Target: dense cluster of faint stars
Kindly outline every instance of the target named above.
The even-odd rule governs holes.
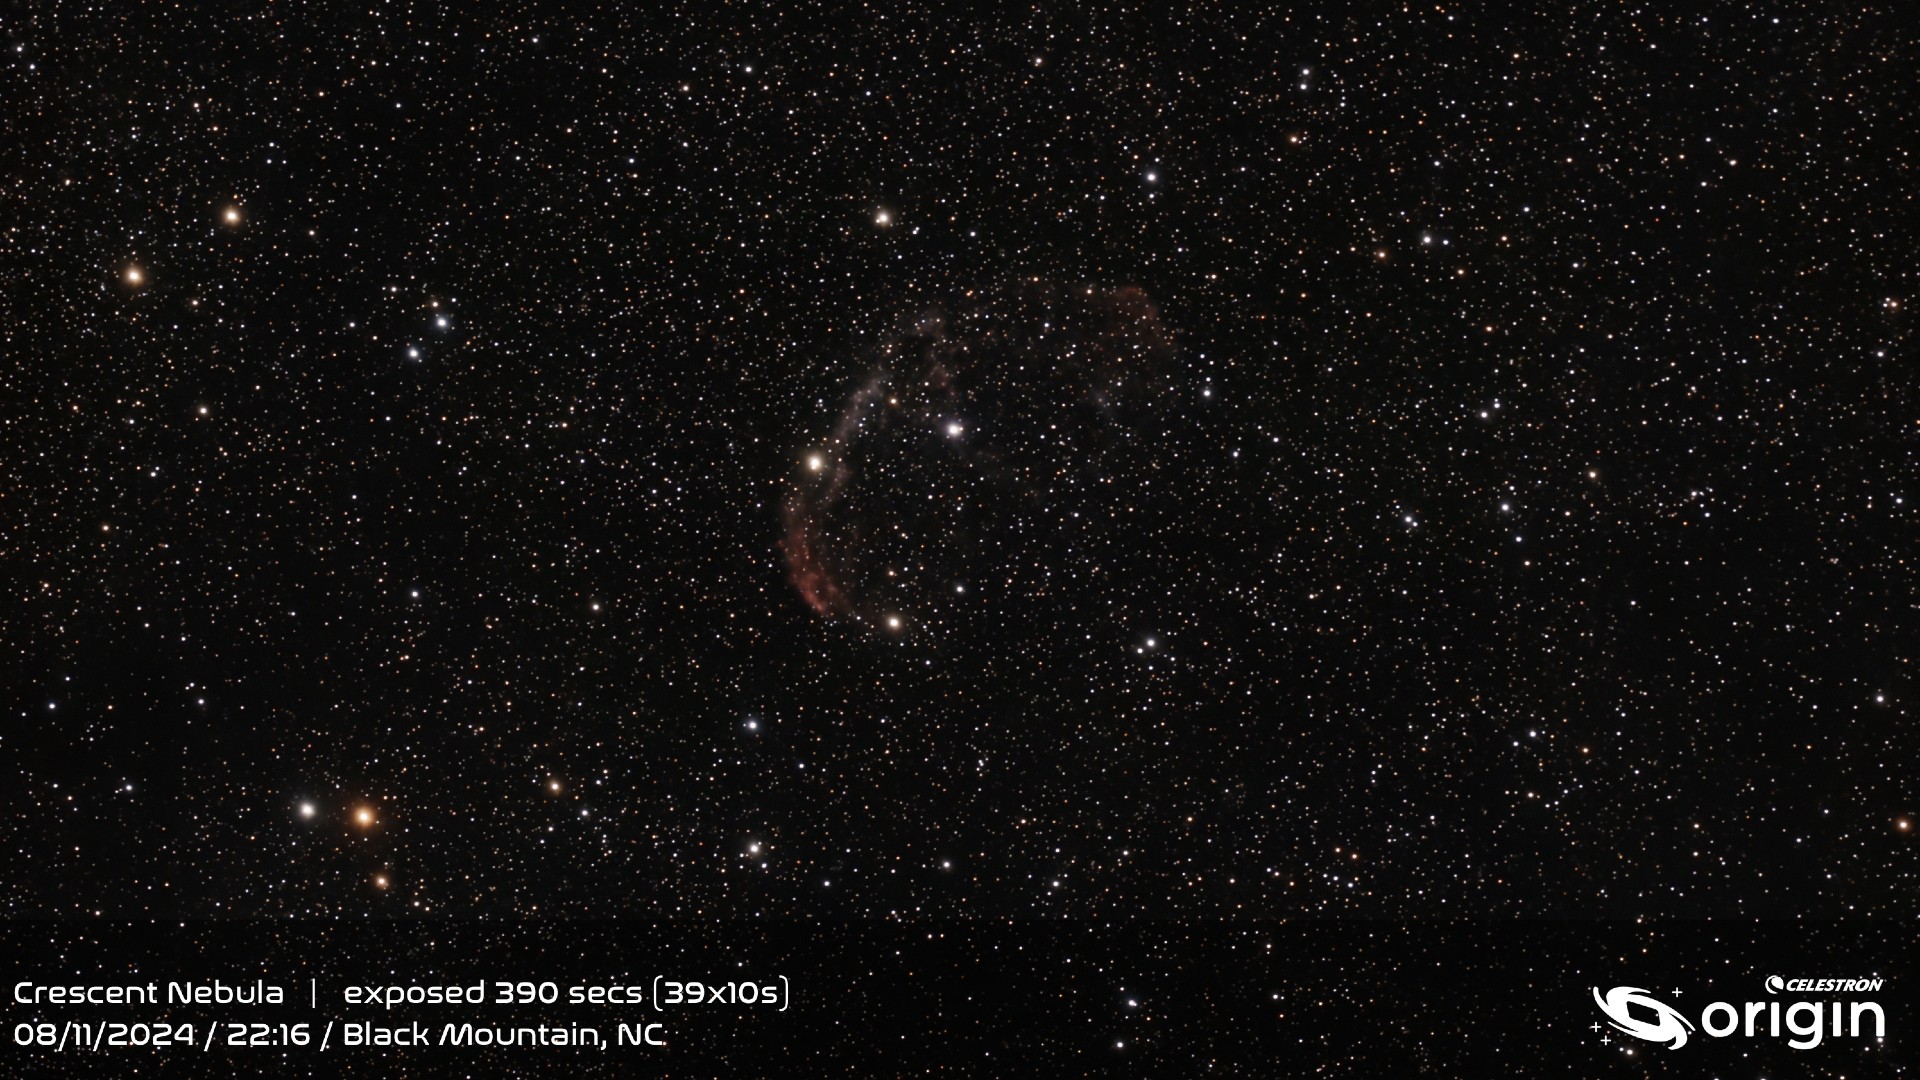
[[[442,22],[377,11],[336,27],[176,12],[144,30],[31,16],[10,29],[12,169],[0,530],[15,718],[3,745],[24,810],[7,828],[9,912],[39,918],[774,917],[800,919],[1877,916],[1912,910],[1915,495],[1920,449],[1909,304],[1916,288],[1904,53],[1861,12],[1594,12],[1576,33],[1431,8],[1236,21],[1203,13],[994,15],[967,26],[920,11],[821,10],[734,27],[722,10],[670,21],[637,10]],[[1050,288],[1031,309],[989,298]]]

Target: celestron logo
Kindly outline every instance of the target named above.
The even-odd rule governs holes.
[[[1795,1001],[1783,1007],[1782,1001],[1749,1001],[1740,1006],[1724,1001],[1714,1001],[1700,1012],[1697,1025],[1668,1004],[1637,987],[1622,986],[1603,993],[1598,987],[1591,988],[1592,997],[1615,1031],[1677,1050],[1687,1044],[1690,1033],[1696,1030],[1716,1040],[1740,1034],[1747,1038],[1791,1036],[1787,1045],[1798,1050],[1817,1048],[1825,1038],[1858,1037],[1885,1038],[1885,1016],[1880,1004],[1870,1001]],[[1768,993],[1853,993],[1878,991],[1885,982],[1882,978],[1820,979],[1771,976],[1764,981]]]
[[[1876,992],[1882,987],[1884,980],[1880,978],[1834,978],[1816,979],[1805,978],[1787,979],[1777,975],[1767,977],[1766,988],[1771,995],[1784,991],[1792,993],[1843,992]]]

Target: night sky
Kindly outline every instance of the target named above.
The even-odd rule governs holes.
[[[1468,920],[1470,941],[1531,920],[1860,920],[1862,941],[1910,941],[1919,893],[1920,400],[1910,308],[1920,306],[1920,165],[1912,26],[1892,10],[1806,4],[1602,6],[1491,14],[1450,5],[936,11],[914,5],[484,6],[457,15],[397,3],[250,12],[153,5],[48,5],[0,20],[0,909],[12,923],[268,921],[329,933],[615,921],[757,935],[826,925],[886,953],[929,929],[1044,938],[1091,928],[1158,927],[1160,945],[1100,945],[1116,960],[1065,984],[1102,999],[1065,1044],[1034,1036],[1053,1068],[1124,1062],[1125,1043],[1153,1042],[1110,970],[1126,956],[1204,984],[1202,956],[1181,926],[1219,938],[1321,922],[1351,940],[1434,920]],[[1387,948],[1352,949],[1364,972],[1354,1006],[1414,1016],[1322,1065],[1446,1062]],[[1160,1076],[1235,1059],[1204,1018],[1164,1002]],[[1237,970],[1214,991],[1235,1003],[1279,995],[1288,971]],[[1588,1043],[1585,983],[1568,982],[1563,1051],[1615,1053]],[[941,1044],[984,1061],[959,1020]]]

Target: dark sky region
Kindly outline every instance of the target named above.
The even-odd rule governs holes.
[[[1915,51],[1897,10],[1814,4],[1579,6],[1493,12],[1449,5],[938,9],[914,5],[485,5],[456,13],[380,2],[350,8],[47,4],[5,17],[0,231],[0,684],[6,691],[0,907],[11,920],[282,923],[323,928],[626,921],[635,926],[1019,927],[1400,927],[1461,918],[1487,941],[1521,920],[1868,919],[1882,943],[1914,918],[1917,515]],[[1414,1012],[1371,1046],[1403,1068],[1436,1062]],[[1356,945],[1385,989],[1399,960]],[[1085,1052],[1109,1050],[1105,997]]]

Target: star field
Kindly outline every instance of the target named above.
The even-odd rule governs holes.
[[[0,912],[14,919],[480,919],[1067,920],[1896,918],[1913,917],[1920,419],[1910,307],[1917,291],[1912,35],[1864,8],[1589,6],[1507,19],[1442,5],[1287,11],[1025,9],[964,17],[918,6],[525,7],[226,13],[140,4],[46,8],[5,24],[6,130],[19,148],[0,183],[0,339],[9,367],[0,420],[0,638],[8,677]],[[1138,1054],[1146,1037],[1116,963],[1088,1047]]]

